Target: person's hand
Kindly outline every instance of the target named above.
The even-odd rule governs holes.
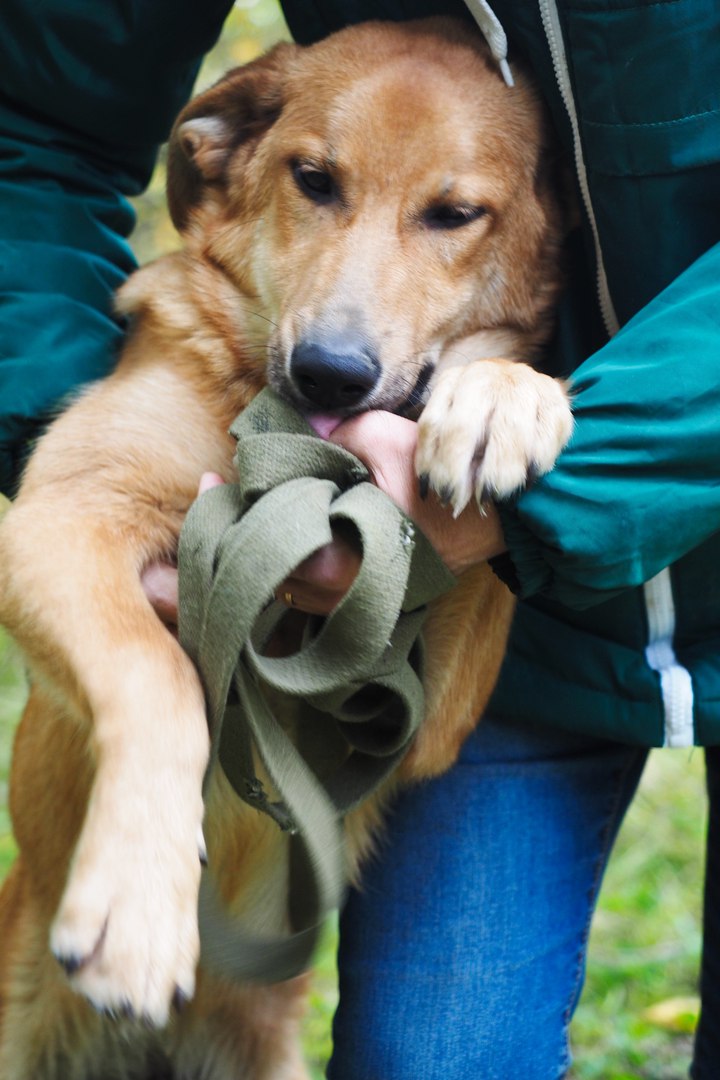
[[[449,507],[444,507],[432,491],[424,498],[421,494],[414,465],[417,437],[417,423],[386,412],[370,411],[346,421],[337,427],[328,438],[359,457],[370,471],[373,481],[420,527],[450,570],[457,576],[470,567],[502,553],[506,547],[497,512],[493,504],[489,503],[481,510],[473,500],[456,519]]]
[[[497,512],[491,503],[481,512],[474,501],[455,519],[450,508],[443,507],[432,491],[426,498],[421,497],[414,465],[418,426],[413,422],[386,412],[371,411],[345,421],[330,434],[329,439],[353,453],[365,463],[374,482],[417,523],[451,571],[457,574],[504,551],[505,545]],[[301,612],[320,615],[329,614],[344,596],[356,576],[361,560],[360,553],[349,537],[336,532],[332,543],[320,549],[298,566],[290,577],[277,589],[277,598]],[[159,617],[174,632],[177,624],[177,569],[169,564],[153,563],[143,572],[142,583],[149,600]],[[206,473],[201,480],[199,494],[223,482],[218,474]]]
[[[277,597],[289,606],[308,614],[327,615],[338,604],[354,580],[361,561],[357,548],[340,534],[336,532],[334,542],[321,548],[296,568],[293,576],[278,589]],[[178,610],[178,572],[175,563],[155,561],[147,566],[141,576],[141,583],[148,600],[160,619],[171,633],[177,636]],[[204,473],[199,483],[198,496],[224,482],[220,475],[213,473]]]
[[[148,565],[141,575],[141,583],[147,598],[158,616],[172,634],[177,635],[178,611],[178,572],[175,564],[157,561]],[[198,490],[198,496],[211,488],[219,485],[224,482],[219,474],[208,472],[201,477]]]
[[[329,441],[341,445],[363,461],[376,484],[417,523],[451,571],[456,575],[504,551],[505,544],[497,512],[492,503],[482,510],[473,502],[455,519],[450,508],[443,507],[434,493],[421,497],[414,465],[418,426],[413,422],[386,412],[371,411],[350,419],[337,426],[329,436]],[[315,614],[328,614],[352,584],[360,563],[360,554],[345,538],[336,535],[333,543],[321,549],[300,565],[278,590],[278,597],[295,608]]]
[[[281,585],[276,594],[278,598],[291,607],[308,614],[327,615],[334,609],[352,585],[361,563],[361,553],[351,538],[334,529],[333,542],[319,549],[297,567],[289,578]]]

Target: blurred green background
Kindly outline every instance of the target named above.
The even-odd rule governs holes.
[[[653,754],[637,797],[626,819],[604,885],[590,943],[588,980],[571,1030],[576,1061],[571,1074],[573,1080],[680,1080],[687,1075],[698,1008],[696,989],[701,940],[700,918],[706,806],[701,752],[661,751]],[[204,64],[197,87],[206,87],[231,66],[248,61],[275,41],[289,36],[274,0],[242,0],[229,16],[222,38]],[[0,880],[15,856],[7,807],[7,782],[12,735],[25,695],[21,660],[14,646],[0,630]],[[305,1025],[305,1044],[315,1080],[321,1079],[330,1049],[330,1024],[337,997],[334,955],[337,929],[330,925],[319,954],[310,1010]],[[141,263],[178,246],[178,239],[164,208],[164,160],[162,156],[148,192],[136,202],[139,222],[132,242]]]

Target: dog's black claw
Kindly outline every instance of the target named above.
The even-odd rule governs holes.
[[[526,477],[525,486],[526,490],[530,490],[534,485],[540,474],[539,468],[535,463],[531,463],[528,469]]]
[[[197,838],[199,859],[201,866],[207,867],[208,863],[208,858],[206,842],[202,826],[200,826],[198,830],[198,834]]]
[[[488,486],[483,486],[480,494],[479,501],[480,505],[483,505],[492,501],[494,497],[494,492],[492,488]]]
[[[74,956],[62,956],[55,954],[55,957],[58,963],[69,977],[73,976],[83,965],[83,961],[80,957]]]
[[[420,497],[423,501],[426,499],[429,493],[429,475],[426,473],[422,473],[418,478],[418,489]]]
[[[182,1013],[190,1001],[190,997],[179,987],[176,987],[173,995],[172,1002],[173,1007],[178,1014]]]
[[[122,1005],[117,1007],[106,1006],[97,1008],[96,1010],[99,1016],[114,1023],[122,1019],[132,1018],[133,1014],[129,1006]],[[125,1009],[130,1011],[126,1014]]]
[[[158,1023],[152,1019],[152,1017],[147,1013],[143,1013],[139,1019],[140,1022],[147,1031],[154,1031],[158,1030]]]
[[[453,491],[450,485],[445,485],[438,491],[438,497],[440,502],[443,507],[449,506],[452,500]]]

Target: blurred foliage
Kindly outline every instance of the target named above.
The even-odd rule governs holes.
[[[663,751],[652,755],[636,797],[626,819],[608,869],[591,935],[586,986],[570,1032],[577,1062],[570,1075],[576,1080],[680,1080],[687,1075],[699,1006],[697,987],[702,938],[701,931],[702,886],[707,808],[702,751]]]
[[[0,882],[5,875],[16,852],[15,844],[11,834],[8,807],[8,769],[13,735],[17,719],[23,706],[26,694],[25,680],[20,656],[4,630],[0,626]]]
[[[303,1022],[302,1037],[306,1060],[310,1070],[312,1080],[323,1080],[325,1069],[332,1050],[331,1028],[333,1015],[338,1002],[337,969],[336,959],[338,934],[337,919],[330,919],[326,927],[315,960],[308,1010]]]

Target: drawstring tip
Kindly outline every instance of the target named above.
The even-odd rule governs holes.
[[[499,59],[499,65],[500,71],[507,86],[512,88],[515,84],[510,67],[506,59]]]

